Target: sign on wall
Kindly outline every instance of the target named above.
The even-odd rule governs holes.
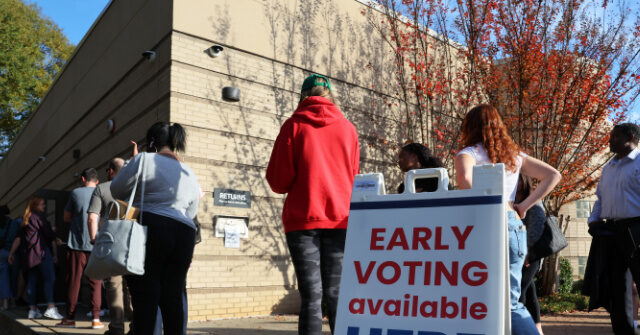
[[[217,206],[235,207],[244,208],[251,208],[251,191],[245,191],[229,189],[219,188],[214,188],[214,205]]]
[[[387,195],[378,187],[369,185],[381,185],[382,175],[357,175],[353,194],[347,234],[335,333],[342,335],[403,335],[510,334],[508,297],[507,232],[505,221],[505,205],[502,198],[503,165],[474,167],[474,188],[470,190],[447,191],[448,177],[444,169],[415,170],[408,172],[405,185],[410,185],[422,176],[432,177],[436,172],[441,182],[437,192],[415,194],[412,187],[407,187],[405,193]]]

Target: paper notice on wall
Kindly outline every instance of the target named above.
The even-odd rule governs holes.
[[[224,246],[227,248],[239,248],[240,246],[240,234],[241,232],[239,228],[235,226],[226,226],[224,230],[225,235],[224,238]]]

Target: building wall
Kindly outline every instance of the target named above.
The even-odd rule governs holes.
[[[569,221],[565,234],[568,244],[567,248],[560,252],[560,256],[568,259],[572,266],[575,280],[583,278],[592,238],[588,231],[587,221],[596,198],[595,195],[581,200],[572,202],[562,207],[559,214],[563,215],[565,219],[568,217]]]
[[[202,199],[198,217],[203,226],[203,242],[196,246],[194,260],[188,276],[187,288],[191,321],[213,318],[298,312],[299,302],[295,275],[288,252],[280,218],[284,197],[271,191],[264,177],[272,146],[282,124],[297,107],[301,83],[312,71],[328,75],[338,102],[346,117],[356,125],[360,134],[362,172],[382,172],[397,179],[399,174],[394,164],[396,152],[366,145],[371,133],[375,131],[390,138],[398,138],[401,130],[393,116],[397,114],[397,107],[388,107],[383,102],[384,98],[394,99],[385,93],[369,89],[373,83],[385,79],[366,69],[368,63],[379,62],[380,67],[387,61],[384,46],[366,33],[366,19],[360,12],[365,6],[356,1],[309,1],[305,3],[316,10],[311,12],[296,6],[294,2],[230,1],[192,1],[175,3],[174,31],[172,35],[171,101],[171,121],[181,123],[188,130],[188,144],[184,159],[195,171],[205,195]],[[213,236],[215,218],[218,214],[249,217],[249,239],[242,239],[240,249],[224,248],[224,239]],[[215,206],[213,196],[215,187],[251,191],[251,208],[245,209]],[[321,20],[329,20],[326,29],[342,24],[350,28],[339,38],[330,40],[319,32],[306,41],[303,28],[285,29],[282,22],[320,26]],[[225,85],[240,88],[242,99],[238,102],[223,101],[221,91]],[[219,58],[210,58],[205,51],[214,44],[224,45],[224,53]],[[331,7],[337,14],[324,18],[321,13]],[[285,43],[294,40],[297,46],[290,48]],[[312,46],[309,50],[298,46],[305,43]],[[372,119],[377,119],[382,126],[377,128]],[[359,48],[351,48],[353,40]],[[277,23],[269,20],[278,17]]]
[[[159,119],[169,120],[169,109],[171,1],[140,1],[115,1],[106,9],[76,50],[5,158],[0,161],[0,203],[10,206],[12,216],[16,216],[23,212],[27,198],[40,189],[69,190],[77,185],[77,174],[87,167],[96,167],[104,181],[106,163],[113,156],[126,154],[129,139],[139,139],[144,136],[142,129]],[[152,64],[141,58],[142,51],[156,48],[159,56]],[[109,119],[116,120],[116,132],[110,133],[105,125]],[[72,158],[74,149],[80,149],[80,158]],[[40,155],[47,158],[43,161],[39,160]]]
[[[295,276],[286,245],[280,217],[284,197],[271,192],[264,177],[272,145],[281,125],[297,107],[301,82],[311,71],[329,75],[338,102],[346,117],[356,125],[361,141],[361,172],[383,172],[389,192],[393,192],[401,176],[394,163],[396,159],[396,147],[378,145],[376,136],[398,142],[403,138],[402,120],[395,100],[393,61],[388,48],[372,31],[362,11],[367,7],[357,0],[262,1],[256,0],[184,0],[180,1],[114,0],[87,35],[8,155],[0,163],[0,175],[10,177],[0,179],[0,203],[8,203],[14,217],[22,211],[27,197],[38,189],[70,190],[76,185],[74,175],[86,167],[96,167],[103,179],[107,161],[117,155],[128,158],[131,139],[141,141],[148,126],[161,119],[184,124],[188,135],[187,151],[182,157],[193,169],[204,192],[198,215],[202,228],[202,242],[197,245],[187,284],[190,320],[297,312],[299,303]],[[224,248],[224,239],[213,236],[215,218],[221,215],[249,217],[249,238],[241,240],[240,249]],[[215,206],[212,196],[215,187],[251,191],[251,209]],[[239,102],[223,101],[221,91],[224,86],[238,87],[242,94]],[[212,44],[220,44],[226,49],[221,57],[211,58],[205,52]],[[139,54],[150,49],[157,51],[157,60],[146,62]],[[111,135],[105,127],[108,119],[116,120],[116,131]],[[81,153],[79,160],[71,157],[76,147]],[[37,161],[40,155],[48,156],[44,162]]]

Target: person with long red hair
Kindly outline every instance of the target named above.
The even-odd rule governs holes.
[[[16,250],[20,247],[22,265],[27,274],[27,291],[29,307],[28,319],[43,317],[36,304],[39,276],[43,277],[43,291],[48,307],[43,316],[56,320],[64,318],[59,313],[54,303],[54,295],[55,273],[54,265],[57,261],[57,252],[54,231],[44,214],[45,208],[45,202],[43,198],[33,195],[28,201],[22,220],[20,230],[12,246],[8,259],[9,263],[13,265]]]
[[[539,332],[531,316],[523,304],[519,302],[521,291],[521,276],[527,250],[526,239],[526,228],[521,220],[532,206],[553,190],[554,186],[562,179],[560,173],[548,164],[525,154],[513,140],[509,134],[498,112],[493,106],[482,104],[471,109],[464,118],[461,131],[461,149],[454,160],[458,189],[471,189],[473,178],[473,166],[477,165],[501,163],[505,164],[505,175],[503,196],[507,197],[508,207],[507,211],[509,239],[510,306],[512,334],[537,335]],[[514,204],[518,181],[519,173],[533,178],[539,181],[536,188],[531,191],[527,197],[518,204]]]

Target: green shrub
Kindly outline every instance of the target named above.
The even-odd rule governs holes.
[[[565,293],[561,294],[555,294],[548,296],[539,299],[540,305],[540,310],[542,314],[556,313],[560,313],[579,310],[583,311],[588,309],[589,297],[576,293]]]
[[[559,258],[559,281],[558,294],[566,294],[571,293],[573,284],[573,270],[571,265],[569,261],[565,258]]]

